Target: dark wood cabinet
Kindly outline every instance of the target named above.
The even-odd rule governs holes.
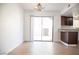
[[[62,41],[68,44],[77,44],[78,42],[78,32],[61,32],[61,41]]]
[[[61,32],[61,41],[66,42],[64,43],[68,43],[68,34],[65,32]]]
[[[68,44],[77,44],[78,42],[78,32],[69,32],[68,35]]]
[[[73,17],[71,17],[61,16],[61,25],[65,25],[72,26],[73,24]]]
[[[68,19],[64,16],[61,16],[61,25],[66,25],[67,20],[65,19]]]

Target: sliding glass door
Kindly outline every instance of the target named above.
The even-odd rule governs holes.
[[[36,41],[52,41],[52,35],[53,31],[52,33],[53,27],[53,21],[52,17],[48,17],[44,16],[46,17],[31,17],[31,40]]]
[[[33,35],[32,36],[33,40],[41,40],[41,35],[42,29],[41,18],[39,17],[31,17],[33,18],[32,21],[32,33]]]

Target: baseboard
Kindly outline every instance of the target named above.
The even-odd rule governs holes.
[[[23,41],[26,42],[34,42],[32,41]]]
[[[23,41],[26,42],[53,42],[51,41]]]
[[[67,46],[77,46],[77,44],[68,44],[62,41],[60,41],[61,43]]]

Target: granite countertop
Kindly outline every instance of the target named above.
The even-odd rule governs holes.
[[[64,32],[78,32],[79,30],[79,28],[75,28],[68,26],[69,27],[65,26],[63,28],[62,26],[59,30],[59,31]]]
[[[64,32],[78,32],[79,30],[79,29],[59,29],[59,31]]]

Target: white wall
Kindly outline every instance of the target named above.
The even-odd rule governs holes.
[[[54,16],[54,34],[53,41],[59,41],[60,39],[60,35],[58,31],[58,30],[61,26],[61,19],[60,21],[61,18],[59,12],[36,12],[26,11],[25,14],[25,19],[24,28],[25,26],[24,31],[24,41],[30,41],[31,37],[31,18],[29,17],[34,16]]]
[[[11,4],[13,3],[9,4],[5,3],[7,4],[1,4],[0,7],[0,54],[4,54],[9,52],[13,49],[19,45],[23,42],[23,9],[17,4]]]
[[[73,27],[75,28],[79,28],[79,4],[77,4],[77,6],[76,4],[72,10],[73,14],[74,19],[73,17]],[[79,40],[79,31],[78,33],[78,42]]]

